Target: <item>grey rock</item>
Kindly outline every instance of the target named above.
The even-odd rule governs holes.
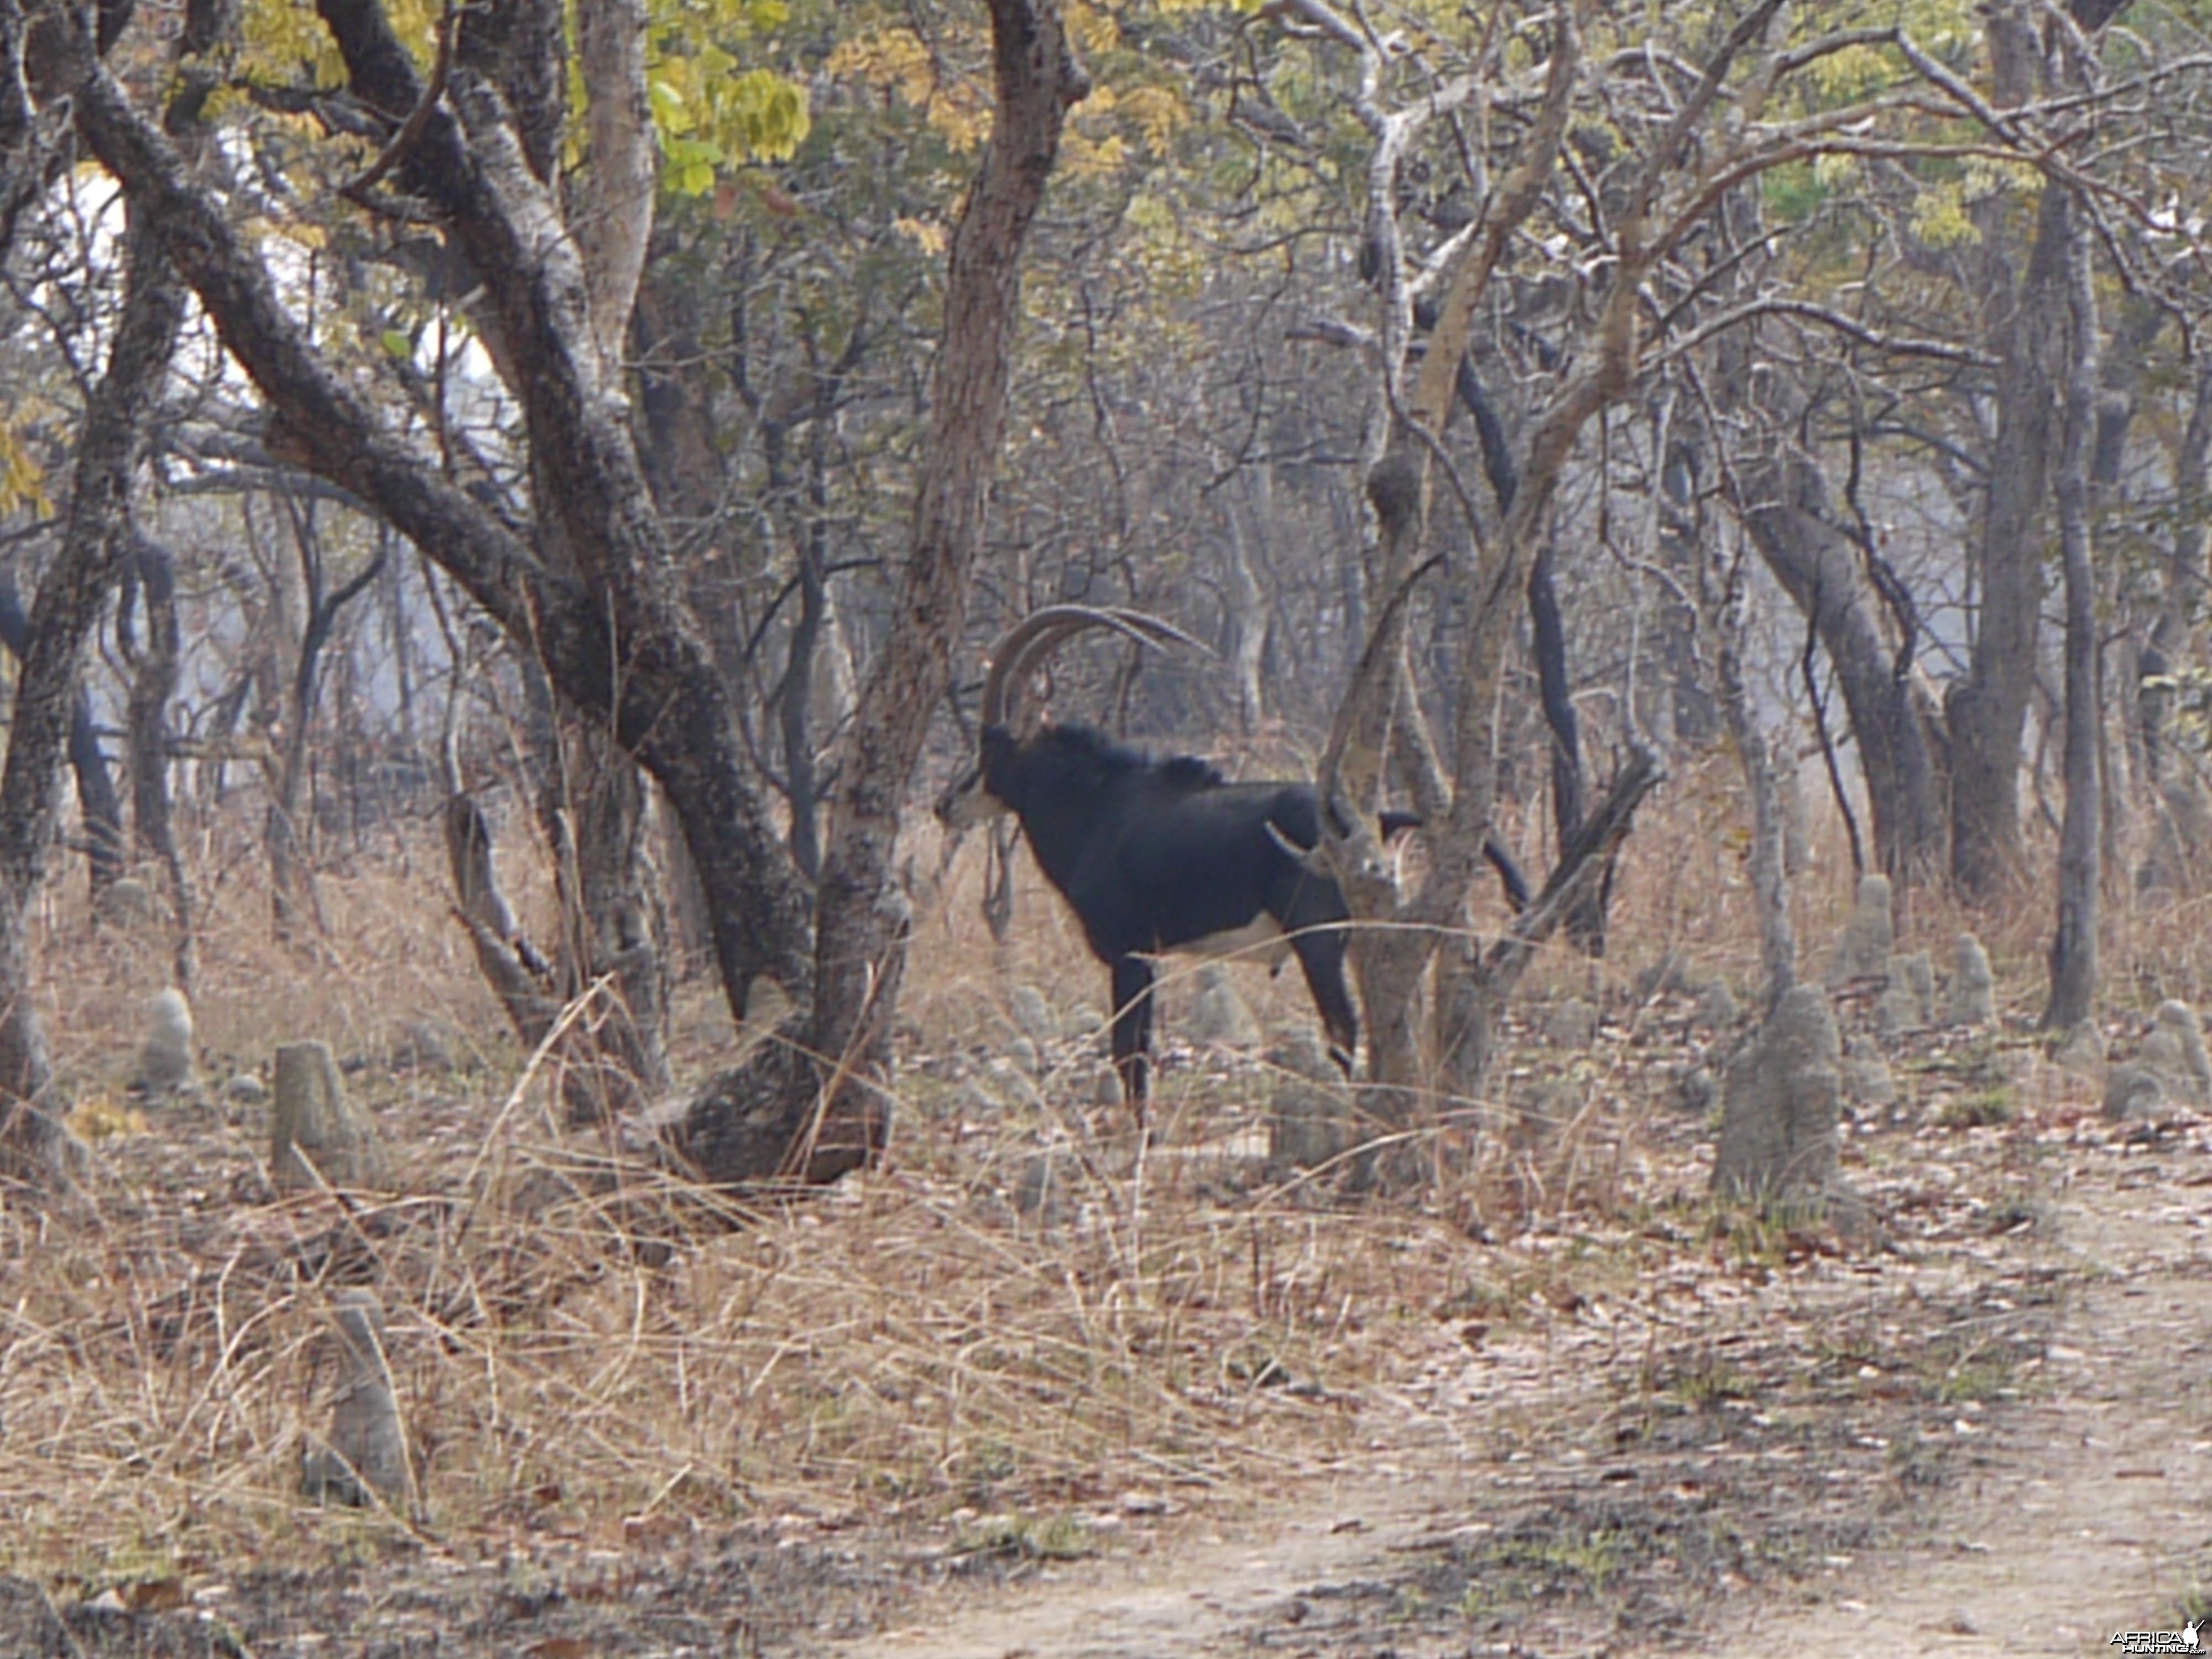
[[[1898,1095],[1893,1076],[1886,1060],[1879,1054],[1848,1056],[1841,1064],[1840,1074],[1845,1096],[1854,1105],[1886,1111],[1895,1105]]]
[[[163,906],[151,887],[142,880],[126,875],[109,884],[99,896],[97,915],[100,920],[127,929],[149,926],[162,919]]]
[[[1701,1114],[1710,1109],[1717,1097],[1718,1087],[1712,1072],[1703,1064],[1691,1063],[1679,1066],[1674,1075],[1674,1096],[1676,1103],[1683,1110]]]
[[[1922,1027],[1925,1023],[1920,1005],[1909,987],[1893,981],[1876,1000],[1874,1011],[1875,1029],[1884,1038],[1894,1038]]]
[[[1705,984],[1698,994],[1695,1018],[1698,1023],[1717,1031],[1725,1031],[1735,1025],[1741,1012],[1737,1000],[1725,980],[1716,978]]]
[[[1122,1085],[1118,1073],[1109,1064],[1097,1067],[1092,1074],[1089,1094],[1091,1103],[1099,1106],[1115,1106],[1121,1103],[1123,1097]]]
[[[0,1571],[0,1631],[6,1632],[20,1659],[71,1659],[108,1647],[104,1641],[89,1649],[78,1613],[80,1629],[74,1632],[58,1613],[54,1594],[44,1583]]]
[[[1597,1009],[1583,999],[1571,997],[1553,1006],[1545,1021],[1545,1035],[1553,1043],[1562,1048],[1587,1048],[1595,1041],[1601,1019]]]
[[[391,1068],[396,1072],[420,1070],[445,1073],[455,1069],[454,1047],[450,1028],[433,1020],[416,1020],[407,1023],[393,1042],[391,1055]]]
[[[1356,1139],[1356,1121],[1343,1074],[1313,1030],[1301,1030],[1267,1046],[1267,1065],[1277,1075],[1267,1098],[1267,1158],[1278,1166],[1316,1171],[1350,1149]]]
[[[1537,1152],[1552,1145],[1573,1115],[1579,1100],[1579,1092],[1555,1080],[1537,1080],[1514,1091],[1510,1097],[1507,1141],[1515,1151]]]
[[[1953,980],[1950,987],[1948,1024],[1957,1027],[1984,1025],[1995,1023],[1994,976],[1986,951],[1974,934],[1963,932],[1957,936]]]
[[[2071,1029],[2052,1053],[2052,1062],[2064,1072],[2100,1085],[2107,1079],[2107,1050],[2101,1033],[2094,1020],[2084,1020]]]
[[[984,1068],[984,1079],[989,1092],[1006,1106],[1036,1107],[1043,1103],[1034,1073],[1023,1063],[1023,1055],[1011,1053],[993,1057]],[[1014,1044],[1026,1044],[1026,1039],[1013,1038]],[[1036,1057],[1032,1049],[1026,1057],[1033,1062]]]
[[[1000,1115],[1006,1109],[1006,1103],[983,1075],[976,1075],[963,1079],[955,1097],[957,1110],[964,1116],[989,1119]]]
[[[2112,1066],[2106,1085],[2103,1106],[2105,1117],[2121,1121],[2157,1117],[2166,1103],[2166,1091],[2157,1073],[2131,1063]]]
[[[1326,1085],[1334,1085],[1343,1076],[1318,1036],[1308,1030],[1284,1038],[1267,1048],[1264,1058],[1267,1066],[1291,1076]]]
[[[1048,1227],[1064,1224],[1073,1213],[1068,1183],[1069,1164],[1064,1158],[1048,1152],[1036,1152],[1023,1158],[1010,1195],[1015,1210],[1021,1217]]]
[[[1825,978],[1831,988],[1855,979],[1886,974],[1894,942],[1893,902],[1891,883],[1886,875],[1870,874],[1861,878],[1852,913],[1847,920]]]
[[[349,1288],[333,1296],[331,1313],[343,1376],[335,1400],[327,1441],[309,1443],[302,1460],[301,1490],[314,1501],[362,1507],[379,1500],[415,1500],[418,1496],[391,1371],[385,1313],[376,1295],[365,1288]]]
[[[1350,1100],[1343,1091],[1293,1076],[1277,1085],[1269,1096],[1269,1159],[1279,1165],[1309,1170],[1322,1168],[1340,1156],[1353,1142],[1353,1124]]]
[[[1060,1020],[1040,990],[1033,985],[1024,984],[1015,987],[1009,995],[1009,1012],[1017,1030],[1041,1049],[1059,1040],[1062,1034]]]
[[[1227,970],[1218,963],[1207,963],[1199,969],[1199,988],[1192,1006],[1190,1027],[1194,1042],[1229,1048],[1257,1048],[1262,1038],[1257,1023],[1230,980]]]
[[[371,1118],[348,1099],[339,1072],[328,1046],[317,1041],[282,1045],[276,1049],[270,1174],[278,1192],[311,1190],[324,1183],[343,1188],[379,1188],[387,1184],[388,1169],[382,1139]]]
[[[146,1008],[147,1034],[140,1055],[140,1075],[150,1094],[161,1097],[183,1088],[191,1083],[193,1071],[193,1022],[189,1003],[181,991],[171,987],[150,998]]]
[[[2157,1073],[2169,1099],[2199,1109],[2212,1103],[2212,1062],[2209,1064],[2202,1030],[2196,1014],[2185,1003],[2170,1000],[2158,1008],[2153,1030],[2146,1037],[2138,1057],[2138,1067]]]
[[[1045,1065],[1038,1043],[1024,1034],[1017,1034],[1008,1040],[1005,1058],[1010,1060],[1024,1074],[1033,1078],[1042,1075]]]
[[[269,1097],[269,1087],[258,1073],[242,1073],[233,1077],[224,1085],[222,1092],[225,1098],[235,1103],[251,1105],[264,1103]]]
[[[1920,1024],[1933,1024],[1936,1009],[1936,981],[1931,957],[1926,951],[1893,955],[1890,959],[1888,970],[1893,985],[1902,983],[1914,998],[1920,1011]]]

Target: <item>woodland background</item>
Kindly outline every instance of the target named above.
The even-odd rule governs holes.
[[[1413,805],[1425,824],[1403,859],[1380,857],[1354,811],[1327,848],[1362,923],[1354,957],[1371,1028],[1358,1110],[1379,1134],[1347,1176],[1459,1231],[1433,1250],[1437,1306],[1460,1295],[1458,1242],[1589,1198],[1578,1150],[1542,1180],[1498,1124],[1525,975],[1620,1006],[1685,988],[1663,965],[1694,946],[1759,1019],[1801,979],[1798,936],[1881,873],[1914,939],[1972,927],[1996,950],[2012,1036],[2124,1030],[2163,998],[2203,995],[2212,665],[2206,658],[2212,13],[2198,0],[1829,0],[870,5],[754,0],[0,3],[0,575],[12,695],[0,799],[0,1085],[13,1258],[53,1267],[10,1375],[70,1376],[73,1298],[123,1284],[100,1229],[42,1234],[131,1164],[145,1121],[110,1115],[117,1001],[94,981],[187,993],[230,1070],[252,1070],[277,988],[343,982],[343,1041],[386,1054],[399,1018],[379,975],[420,969],[503,1081],[465,1088],[483,1150],[438,1178],[478,1205],[527,1091],[550,1088],[549,1139],[590,1124],[617,1176],[569,1178],[589,1217],[574,1235],[497,1234],[515,1262],[629,1249],[639,1218],[604,1193],[653,1163],[714,1187],[838,1182],[901,1143],[916,1182],[967,1134],[924,1065],[970,974],[1079,953],[1002,834],[984,860],[925,825],[925,804],[974,750],[970,696],[992,637],[1042,604],[1134,605],[1207,641],[1214,654],[1070,650],[1050,687],[1055,709],[1244,776],[1315,776],[1341,802]],[[1112,1351],[1146,1446],[1187,1435],[1182,1381],[1147,1379],[1197,1292],[1140,1244],[1142,1205],[1111,1189],[1093,1270],[1128,1294],[1129,1330],[1045,1299],[1050,1338],[951,1365],[1009,1413],[1070,1385],[1037,1352]],[[261,1467],[294,1445],[258,1395],[211,1427],[198,1413],[245,1350],[158,1343],[118,1310],[147,1398],[183,1390],[155,1465],[190,1468],[134,1516],[207,1502],[209,1468]],[[441,1274],[495,1275],[467,1226],[375,1280],[453,1340]],[[757,1300],[730,1316],[739,1437],[809,1471],[755,1402]],[[161,1306],[217,1237],[164,1210],[140,1299]],[[1305,1330],[1339,1262],[1275,1298],[1253,1221],[1254,1331]],[[1489,828],[1548,884],[1517,917],[1478,878]],[[1218,1279],[1242,1248],[1203,1188],[1180,1243]],[[900,1490],[942,1495],[990,1455],[947,1425],[945,1457]],[[594,1478],[629,1501],[680,1462],[661,1445]],[[269,1317],[289,1364],[321,1328],[303,1292]],[[981,898],[994,944],[942,951],[933,930]],[[1605,1204],[1652,1202],[1622,1133]],[[525,1325],[533,1265],[476,1304]],[[246,1170],[238,1115],[204,1097],[204,1127]],[[482,1480],[492,1509],[535,1488],[522,1460]],[[1605,1084],[1590,1110],[1648,1112],[1652,1091]],[[1089,1438],[1048,1480],[1101,1480]],[[620,1389],[586,1389],[596,1421],[636,1410]],[[1703,1025],[1686,1075],[1735,1041]]]

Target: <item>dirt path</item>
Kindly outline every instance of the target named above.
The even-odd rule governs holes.
[[[2203,1589],[2212,1554],[2212,1260],[2205,1250],[2212,1191],[2203,1171],[2142,1162],[2083,1176],[2060,1205],[2060,1246],[2077,1257],[2082,1277],[2045,1355],[2045,1394],[2004,1413],[1970,1475],[1943,1497],[1925,1543],[1855,1581],[1844,1575],[1812,1605],[1764,1607],[1711,1650],[1729,1659],[1774,1659],[1834,1654],[2110,1655],[2115,1632],[2178,1628],[2185,1597]]]
[[[1133,1659],[1139,1656],[1212,1656],[1250,1651],[1246,1632],[1257,1625],[1297,1620],[1299,1593],[1316,1586],[1379,1577],[1403,1568],[1396,1555],[1430,1531],[1431,1516],[1417,1511],[1429,1481],[1410,1479],[1396,1482],[1361,1482],[1331,1494],[1304,1495],[1298,1517],[1267,1526],[1242,1527],[1139,1551],[1050,1577],[930,1626],[911,1626],[869,1639],[867,1651],[911,1659]]]
[[[1395,1474],[1296,1494],[1289,1512],[1196,1536],[1167,1534],[1101,1561],[1079,1563],[982,1601],[949,1597],[867,1647],[908,1659],[1179,1659],[1263,1654],[1424,1658],[1491,1652],[1531,1656],[1685,1651],[1740,1659],[1858,1655],[2111,1654],[2116,1631],[2179,1629],[2186,1598],[2212,1580],[2212,1186],[2202,1154],[2171,1147],[2164,1157],[2099,1152],[2068,1168],[2041,1243],[2020,1248],[2058,1295],[2021,1369],[2021,1400],[2008,1404],[1963,1403],[1891,1431],[1947,1444],[1944,1482],[1905,1510],[1875,1514],[1881,1467],[1825,1470],[1863,1513],[1861,1526],[1789,1489],[1762,1506],[1755,1482],[1719,1501],[1715,1512],[1763,1540],[1750,1554],[1786,1551],[1802,1505],[1804,1547],[1788,1574],[1753,1583],[1734,1571],[1666,1628],[1639,1628],[1633,1598],[1563,1595],[1504,1633],[1437,1599],[1439,1590],[1472,1609],[1487,1595],[1482,1580],[1430,1567],[1455,1533],[1503,1537],[1510,1492],[1546,1478],[1481,1453],[1440,1415],[1408,1415],[1383,1456]],[[1552,1511],[1571,1486],[1591,1494],[1686,1482],[1686,1457],[1651,1455],[1579,1473],[1572,1449],[1555,1465]],[[1461,1554],[1462,1568],[1517,1571],[1517,1593],[1543,1603],[1529,1564],[1567,1559],[1549,1544]],[[1838,1463],[1838,1445],[1885,1443],[1860,1425],[1766,1455]],[[1543,1539],[1606,1536],[1595,1520],[1586,1534],[1559,1528]],[[1661,1569],[1692,1553],[1671,1538]]]

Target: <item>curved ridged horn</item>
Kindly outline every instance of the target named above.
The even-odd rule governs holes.
[[[1142,643],[1162,645],[1173,641],[1206,650],[1203,643],[1172,624],[1148,614],[1122,608],[1064,605],[1045,607],[1025,617],[996,641],[989,652],[990,667],[981,695],[980,714],[985,726],[1007,725],[1007,691],[1022,687],[1040,664],[1071,636],[1095,628],[1111,629]]]

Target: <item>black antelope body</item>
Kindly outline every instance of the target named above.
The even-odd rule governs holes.
[[[1308,857],[1321,840],[1320,801],[1314,786],[1302,781],[1228,782],[1207,763],[1190,756],[1158,759],[1080,724],[1039,725],[1019,703],[1032,677],[1060,644],[1084,629],[1107,627],[1149,643],[1196,642],[1168,623],[1133,611],[1066,605],[1039,610],[1016,625],[994,646],[980,708],[982,726],[977,764],[939,801],[938,816],[949,825],[965,826],[1004,811],[1017,815],[1039,866],[1077,914],[1092,951],[1111,969],[1114,1009],[1110,1047],[1126,1097],[1141,1123],[1147,1098],[1154,955],[1174,951],[1221,955],[1275,941],[1274,966],[1295,951],[1338,1062],[1349,1073],[1359,1026],[1343,971],[1349,913],[1339,884]],[[1413,821],[1403,815],[1386,815],[1385,831]]]

